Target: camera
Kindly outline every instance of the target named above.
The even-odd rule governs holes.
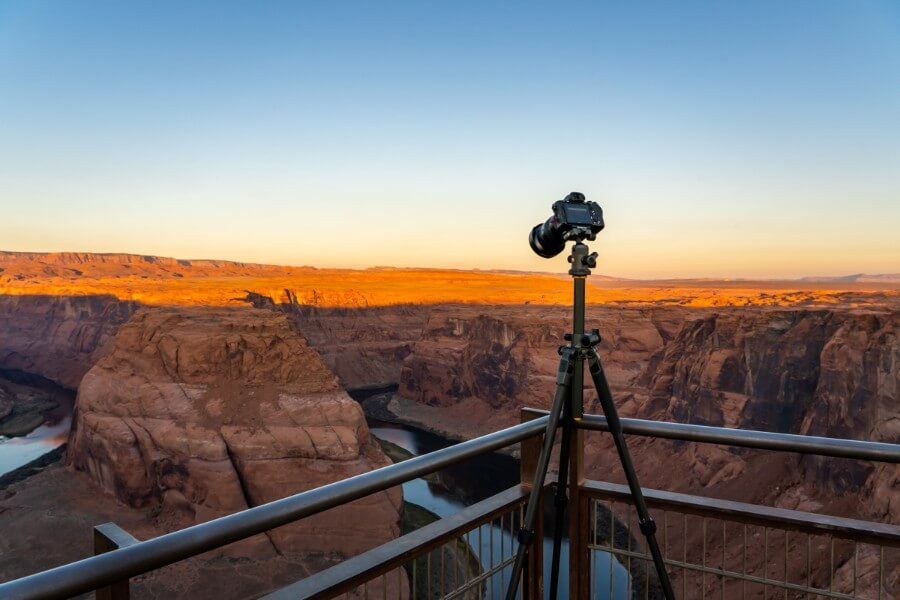
[[[544,222],[534,227],[529,235],[529,242],[532,249],[538,255],[545,258],[552,258],[563,250],[567,241],[572,240],[593,240],[598,232],[604,228],[602,209],[596,202],[586,200],[583,194],[573,191],[562,200],[555,202],[552,206],[553,215]]]

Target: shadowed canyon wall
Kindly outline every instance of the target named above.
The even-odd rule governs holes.
[[[588,322],[603,327],[600,354],[623,415],[722,426],[896,442],[900,437],[900,407],[897,402],[899,352],[897,313],[856,312],[851,310],[730,310],[717,312],[676,309],[590,309]],[[498,308],[486,314],[479,310],[453,317],[434,315],[427,322],[421,341],[413,345],[401,368],[399,393],[419,402],[449,409],[463,405],[457,416],[472,423],[501,418],[513,423],[521,405],[546,407],[553,394],[555,369],[558,359],[555,350],[568,325],[568,315],[561,309]],[[835,494],[864,488],[871,466],[819,459],[801,461],[806,475]],[[885,517],[892,511],[883,503],[898,499],[893,495],[875,501],[873,516]],[[702,474],[695,483],[704,485],[727,476],[719,471]],[[598,412],[594,394],[587,394],[586,409]],[[734,466],[722,465],[722,469],[734,471]]]
[[[119,300],[112,296],[59,296],[37,295],[8,296],[0,295],[0,367],[19,370],[40,375],[70,389],[75,389],[84,375],[96,361],[109,351],[112,339],[118,329],[138,307],[137,303]]]
[[[621,415],[749,429],[893,442],[900,442],[900,405],[897,401],[900,358],[900,312],[853,309],[770,309],[588,308],[588,324],[602,327],[601,354]],[[569,310],[563,307],[445,306],[405,319],[408,332],[421,322],[420,340],[402,342],[399,394],[429,409],[416,417],[416,422],[450,424],[460,437],[470,437],[516,422],[520,406],[547,407],[554,391],[558,344],[569,325]],[[890,465],[631,437],[629,442],[643,485],[779,507],[900,523],[900,468]],[[586,437],[586,473],[596,479],[624,481],[610,437],[594,432]],[[858,554],[858,588],[876,594],[878,567],[877,553],[864,547]],[[330,339],[341,338],[338,315],[328,310],[293,317],[302,331],[330,324]],[[847,548],[839,549],[835,589],[849,592],[854,585]],[[900,564],[892,559],[885,567],[886,590],[900,586]],[[826,560],[815,563],[811,579],[826,586],[831,574]],[[748,552],[748,567],[762,572],[765,554],[756,546]],[[365,310],[353,315],[354,335],[342,338],[351,348],[363,325]],[[374,369],[380,376],[398,367],[395,355]],[[586,410],[600,412],[594,393],[586,393]],[[687,545],[696,549],[702,542],[695,531],[688,536]],[[795,539],[791,552],[800,557],[804,550]],[[699,595],[700,581],[688,585]]]
[[[724,308],[693,309],[678,307],[620,308],[590,306],[587,323],[602,327],[601,356],[622,414],[697,423],[894,442],[900,439],[897,396],[898,374],[897,310]],[[281,310],[347,388],[400,383],[400,394],[424,405],[441,408],[470,433],[515,422],[521,405],[546,406],[552,394],[559,340],[570,323],[566,307],[445,305],[354,308],[315,308],[279,295],[280,302],[252,292],[246,300],[255,307]],[[0,323],[6,331],[0,343],[0,367],[23,369],[71,386],[111,349],[112,336],[138,305],[102,297],[68,298],[9,296],[0,298]],[[871,466],[823,459],[796,459],[796,468],[832,493],[867,488],[873,495],[873,516],[897,513],[895,495],[868,481]],[[714,450],[718,458],[690,456],[698,485],[729,478],[740,472],[738,451]],[[598,410],[589,394],[587,409]]]

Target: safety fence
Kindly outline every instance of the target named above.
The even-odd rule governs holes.
[[[521,484],[266,596],[270,599],[303,598],[502,598],[516,548],[516,535],[547,420],[545,412],[524,408],[523,423],[425,455],[145,541],[138,541],[111,523],[95,528],[95,556],[0,585],[0,598],[63,598],[95,590],[100,598],[118,600],[130,597],[130,578],[424,476],[473,457],[520,443]],[[657,522],[665,558],[681,598],[894,598],[900,596],[896,588],[900,526],[890,525],[648,489],[644,494]],[[575,419],[570,486],[567,596],[571,598],[659,598],[648,554],[634,531],[628,488],[616,484],[584,480],[584,432],[607,430],[604,417],[584,415]],[[703,443],[900,464],[900,445],[622,418],[625,434]],[[544,597],[544,552],[537,542],[525,566],[520,595],[525,600],[537,600]],[[537,539],[542,541],[544,524],[538,519]]]

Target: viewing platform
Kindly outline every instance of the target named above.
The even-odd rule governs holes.
[[[111,522],[94,528],[95,556],[0,585],[0,599],[66,598],[96,590],[97,599],[120,600],[129,598],[131,578],[435,472],[470,458],[519,444],[521,483],[442,519],[269,594],[266,599],[332,598],[475,599],[503,597],[517,546],[515,533],[521,521],[548,416],[544,411],[523,408],[521,424],[392,465],[141,542]],[[645,498],[658,525],[663,554],[679,598],[805,598],[886,599],[898,597],[894,573],[900,564],[900,526],[645,488]],[[652,563],[636,526],[627,485],[584,479],[584,436],[587,431],[607,431],[606,419],[600,416],[588,415],[576,419],[570,464],[568,552],[564,553],[563,577],[569,577],[562,598],[661,598]],[[847,440],[635,419],[621,419],[626,435],[894,464],[900,463],[900,444]],[[538,542],[532,547],[522,579],[519,597],[530,600],[543,598],[547,556]],[[480,564],[467,568],[444,565],[447,547],[482,549]],[[538,521],[538,540],[551,524]]]

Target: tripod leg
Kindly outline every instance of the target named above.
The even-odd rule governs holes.
[[[514,600],[518,591],[519,581],[527,552],[534,540],[534,527],[540,497],[546,476],[558,426],[563,407],[570,395],[570,387],[573,364],[573,349],[564,347],[557,374],[557,388],[551,409],[543,446],[538,461],[533,482],[533,487],[530,493],[523,522],[518,534],[519,544],[505,598],[509,600]]]
[[[560,564],[561,546],[568,500],[567,490],[570,447],[571,409],[567,402],[567,408],[564,409],[561,446],[559,460],[559,469],[554,502],[555,506],[554,536],[553,543],[551,567],[550,600],[556,600],[558,593],[558,587]]]
[[[598,355],[592,347],[587,356],[590,370],[610,432],[613,437],[624,473],[638,514],[640,530],[646,538],[663,592],[667,600],[676,600],[666,569],[664,561],[655,536],[656,526],[649,514],[625,440],[618,414]]]

